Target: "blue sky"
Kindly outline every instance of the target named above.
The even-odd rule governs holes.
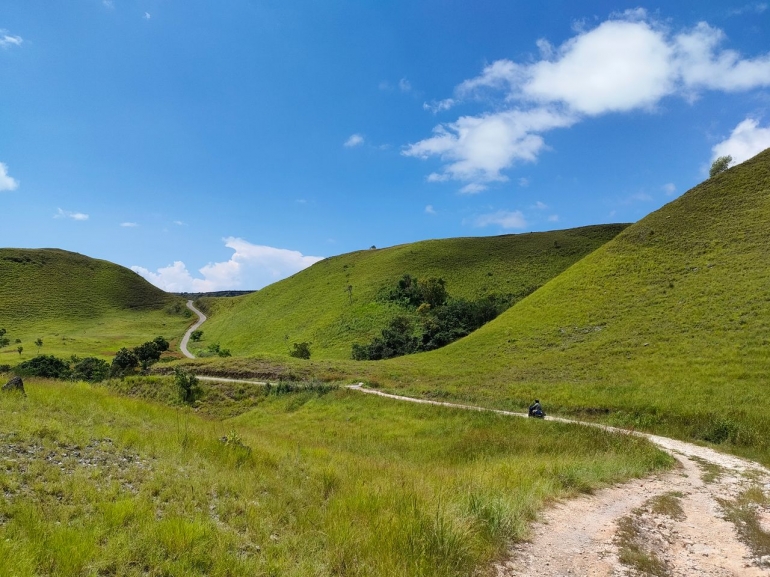
[[[766,2],[679,1],[662,4],[549,1],[538,3],[443,0],[374,1],[140,0],[2,0],[0,14],[0,246],[63,248],[128,266],[167,290],[255,289],[293,273],[325,256],[431,238],[504,234],[638,220],[704,179],[713,158],[728,153],[740,162],[770,145],[770,8]]]

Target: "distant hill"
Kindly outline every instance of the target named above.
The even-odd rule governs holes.
[[[770,270],[770,149],[752,159],[706,181],[635,224],[472,335],[435,352],[385,362],[373,369],[384,378],[397,365],[404,376],[400,383],[418,392],[440,390],[466,398],[487,399],[522,404],[536,395],[546,399],[553,408],[594,414],[610,411],[621,413],[628,424],[664,422],[673,429],[685,423],[693,437],[707,439],[728,436],[739,444],[760,433],[770,452]],[[761,418],[765,424],[752,429],[747,423]]]
[[[188,292],[170,293],[183,298],[195,300],[200,298],[209,297],[229,297],[244,296],[256,292],[253,290],[225,290],[221,291],[201,292],[198,293]]]
[[[0,248],[0,328],[5,328],[12,339],[21,338],[25,357],[35,351],[32,341],[41,337],[45,343],[40,352],[66,351],[81,354],[92,352],[105,356],[114,353],[115,343],[128,342],[164,333],[170,339],[179,335],[187,321],[184,301],[157,288],[131,270],[109,262],[58,249],[26,249]],[[0,358],[19,359],[15,346],[11,346]]]
[[[432,277],[444,278],[450,296],[474,299],[493,294],[522,298],[618,234],[628,225],[614,224],[548,232],[498,236],[431,240],[381,249],[364,250],[325,259],[285,280],[276,283],[248,296],[231,299],[201,299],[200,303],[211,316],[204,328],[204,340],[201,345],[218,342],[238,356],[264,352],[287,354],[293,342],[310,342],[314,358],[350,358],[352,343],[368,341],[382,329],[389,319],[400,312],[399,306],[377,301],[378,291],[394,286],[405,273],[421,278]]]

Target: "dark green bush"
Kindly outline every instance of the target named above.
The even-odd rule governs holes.
[[[76,379],[91,382],[98,382],[102,381],[108,377],[110,372],[110,365],[104,360],[93,357],[87,357],[75,363],[72,370],[72,377]]]
[[[55,378],[64,379],[69,378],[71,374],[69,363],[52,355],[39,355],[29,360],[23,362],[16,366],[15,372],[22,376],[36,376],[46,378]]]

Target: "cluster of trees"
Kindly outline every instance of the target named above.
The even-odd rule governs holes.
[[[353,344],[351,357],[355,360],[380,360],[440,348],[469,334],[495,318],[509,307],[515,299],[513,295],[486,297],[475,301],[459,298],[451,298],[447,291],[445,280],[438,278],[417,279],[407,274],[402,277],[394,287],[381,292],[380,298],[400,305],[412,313],[399,315],[392,319],[376,338],[367,344]]]
[[[132,349],[122,348],[117,352],[111,364],[110,373],[113,376],[122,376],[135,372],[139,366],[146,371],[151,365],[159,360],[162,353],[169,349],[169,344],[167,340],[160,335],[151,341],[146,342]]]

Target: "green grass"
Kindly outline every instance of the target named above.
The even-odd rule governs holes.
[[[767,377],[770,372],[770,233],[770,150],[709,180],[635,224],[470,336],[435,352],[378,363],[364,363],[346,368],[392,389],[422,396],[434,394],[505,408],[522,408],[535,397],[543,399],[545,410],[714,443],[770,464],[770,400]]]
[[[54,354],[68,359],[69,355],[111,357],[121,346],[135,346],[160,334],[175,343],[191,321],[182,299],[168,294],[153,286],[133,272],[120,266],[74,253],[52,249],[0,249],[0,328],[5,328],[11,344],[0,350],[0,364],[15,364],[38,354],[37,339],[42,339],[41,354]],[[23,346],[23,353],[19,355],[16,348]]]
[[[192,343],[191,350],[204,350],[210,343],[219,343],[237,356],[257,353],[288,354],[294,342],[310,342],[313,358],[350,359],[352,344],[369,342],[400,309],[397,305],[379,302],[376,297],[381,288],[391,288],[406,273],[422,278],[437,277],[445,279],[450,296],[475,299],[492,294],[522,296],[539,287],[618,234],[626,225],[602,225],[559,231],[490,237],[431,240],[376,250],[359,251],[326,259],[291,277],[244,297],[222,299],[203,298],[198,302],[211,317],[203,328],[205,337],[198,346]],[[352,299],[346,289],[352,285]]]
[[[527,524],[547,501],[669,466],[672,460],[645,442],[592,429],[471,412],[396,403],[343,390],[257,396],[254,409],[229,420],[206,420],[186,409],[117,396],[106,388],[32,380],[26,381],[28,397],[0,394],[0,575],[252,575],[459,576],[487,570],[491,561],[504,555],[508,541],[524,537]],[[170,399],[171,378],[135,382],[134,395],[156,391],[156,397]],[[222,392],[207,383],[204,403],[211,407]]]

